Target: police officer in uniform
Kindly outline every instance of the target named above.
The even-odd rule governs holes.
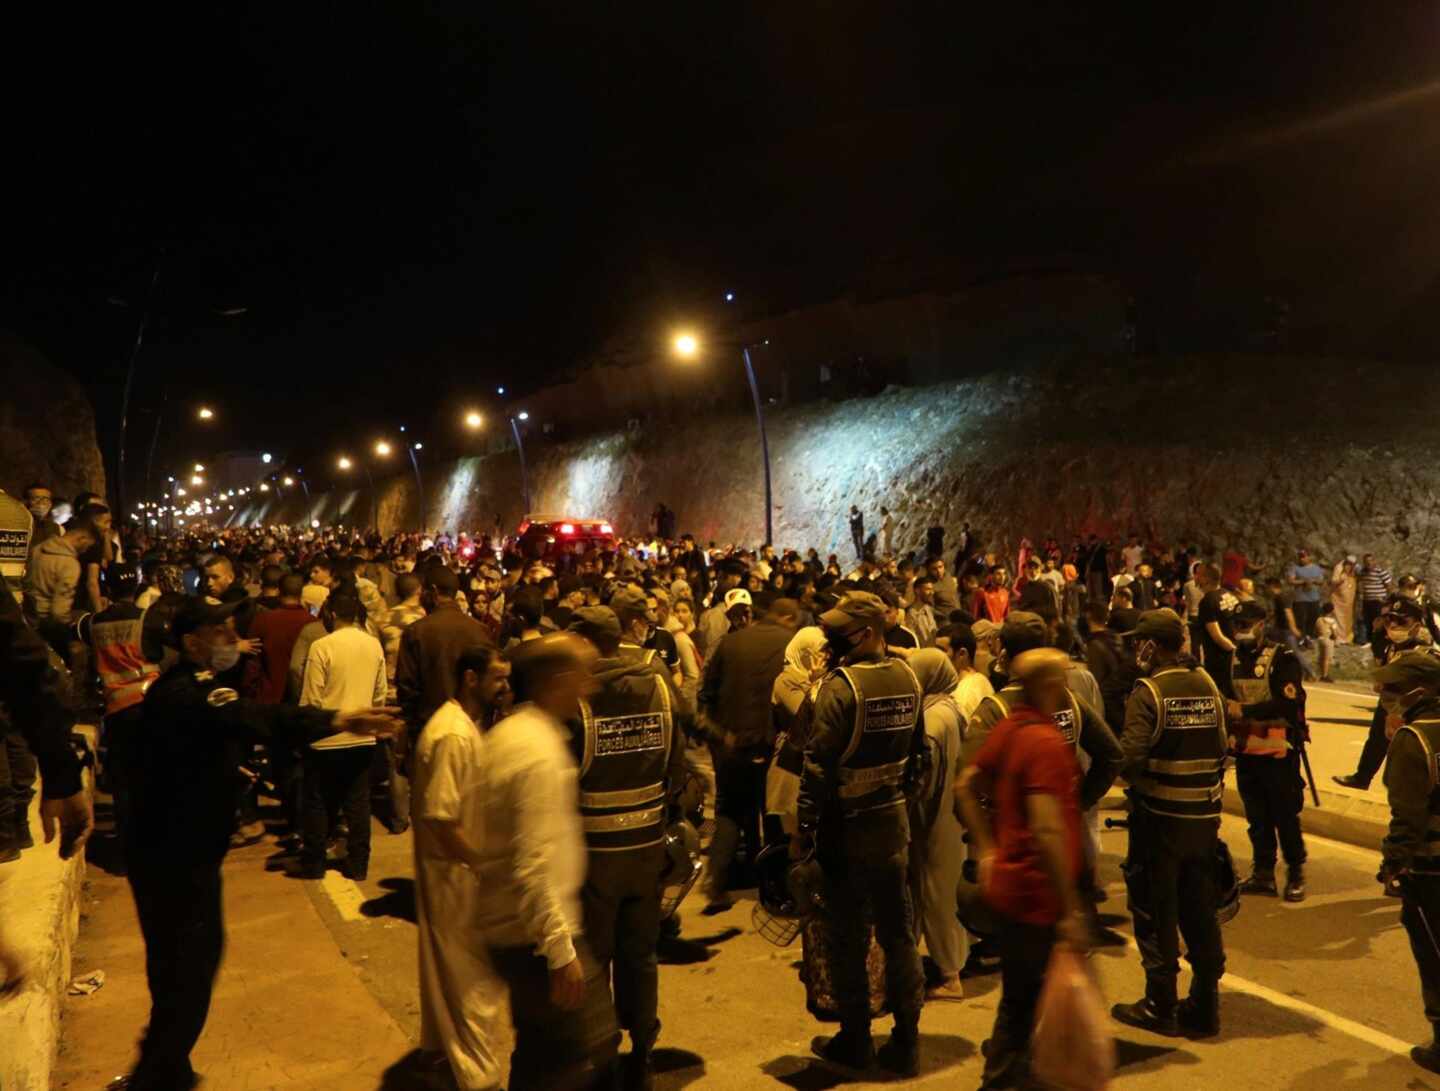
[[[1218,982],[1224,971],[1224,953],[1217,917],[1216,854],[1227,743],[1224,702],[1217,685],[1203,669],[1181,655],[1186,623],[1171,609],[1145,611],[1133,632],[1137,664],[1144,673],[1127,702],[1121,745],[1125,757],[1121,775],[1131,784],[1130,838],[1124,871],[1136,938],[1146,976],[1146,996],[1132,1004],[1116,1004],[1111,1013],[1118,1021],[1168,1036],[1209,1037],[1219,1033]],[[1179,937],[1183,933],[1194,975],[1189,998],[1178,1004]]]
[[[1404,720],[1390,744],[1385,780],[1392,817],[1388,834],[1383,841],[1381,878],[1387,889],[1398,888],[1402,900],[1401,920],[1409,937],[1419,973],[1425,1013],[1433,1027],[1432,1042],[1411,1049],[1412,1060],[1431,1072],[1440,1073],[1440,775],[1440,658],[1410,650],[1374,672],[1374,683],[1384,712]]]
[[[111,1086],[146,1091],[184,1091],[198,1082],[188,1057],[205,1024],[224,941],[220,868],[234,828],[234,744],[289,737],[298,745],[340,730],[369,734],[392,734],[401,729],[392,709],[378,708],[346,713],[284,705],[264,705],[245,700],[218,679],[238,661],[237,637],[231,618],[240,603],[217,604],[192,598],[177,611],[171,631],[182,658],[146,691],[139,735],[128,875],[146,948],[146,969],[152,1007],[136,1068]]]
[[[660,898],[661,875],[667,863],[664,832],[686,778],[680,700],[661,657],[654,651],[621,644],[621,624],[611,607],[581,607],[573,613],[569,628],[590,642],[599,656],[592,669],[600,689],[581,705],[579,722],[572,733],[580,775],[580,810],[589,850],[589,872],[582,894],[585,933],[601,966],[613,965],[614,1000],[619,1023],[630,1034],[632,1047],[620,1074],[626,1091],[653,1087],[652,1049],[659,1033],[656,949],[661,927]]]
[[[1081,783],[1079,795],[1081,810],[1093,808],[1110,788],[1120,770],[1121,754],[1119,743],[1100,711],[1078,697],[1067,687],[1069,705],[1060,709],[1054,717],[1063,737],[1087,756],[1089,764]],[[962,765],[968,764],[984,743],[993,728],[1011,712],[1014,706],[1023,702],[1023,692],[1019,683],[1006,677],[993,695],[983,698],[972,716],[966,732],[962,754]],[[1049,645],[1049,629],[1041,615],[1016,610],[1006,617],[1000,636],[1006,662],[1012,662],[1023,652]]]
[[[1227,719],[1239,790],[1245,808],[1253,854],[1253,875],[1240,886],[1241,893],[1273,896],[1278,892],[1275,876],[1277,838],[1287,867],[1284,900],[1297,903],[1305,898],[1304,864],[1307,856],[1299,819],[1305,797],[1299,752],[1308,740],[1302,663],[1289,647],[1266,640],[1267,611],[1259,602],[1243,602],[1230,616],[1236,650],[1232,660],[1232,690],[1236,698],[1227,702]]]
[[[1425,611],[1419,603],[1403,596],[1396,596],[1387,605],[1383,614],[1377,620],[1371,650],[1377,662],[1388,664],[1406,652],[1418,650],[1432,655],[1440,655],[1440,649],[1435,648],[1425,624]],[[1339,785],[1364,791],[1368,789],[1373,778],[1385,760],[1389,744],[1386,712],[1378,704],[1355,773],[1331,778]]]
[[[923,981],[907,879],[909,831],[905,792],[925,750],[920,684],[904,661],[887,657],[885,648],[886,610],[881,598],[866,592],[851,592],[818,619],[830,642],[832,670],[816,694],[812,731],[805,752],[798,807],[798,835],[791,840],[791,858],[804,861],[813,852],[822,874],[834,988],[840,1012],[841,1033],[829,1039],[815,1039],[814,1048],[823,1061],[853,1072],[868,1069],[875,1060],[894,1073],[914,1076],[918,1067],[918,1020],[923,998]],[[873,919],[876,938],[885,955],[887,1003],[895,1019],[895,1033],[877,1054],[872,1045],[867,971],[868,919]]]

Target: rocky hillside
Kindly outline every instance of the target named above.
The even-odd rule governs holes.
[[[29,482],[49,483],[57,496],[71,497],[83,489],[105,494],[105,471],[96,438],[94,412],[82,388],[71,377],[48,362],[35,348],[0,330],[0,488],[17,497]]]
[[[873,528],[885,503],[897,517],[896,549],[920,548],[928,525],[947,526],[949,541],[967,520],[991,544],[1013,550],[1022,536],[1124,535],[1133,529],[1172,543],[1187,538],[1210,550],[1238,544],[1255,557],[1279,562],[1303,542],[1324,559],[1370,550],[1401,571],[1430,572],[1440,543],[1440,471],[1429,403],[1440,390],[1427,371],[1373,363],[1240,357],[1097,360],[917,388],[892,388],[873,398],[772,409],[769,420],[777,544],[850,552],[845,513],[858,503]],[[758,542],[763,532],[761,463],[752,415],[707,416],[682,427],[607,434],[528,451],[536,510],[610,518],[623,531],[641,531],[656,502],[667,502],[699,540]],[[518,464],[513,452],[432,469],[426,481],[427,526],[486,530],[499,514],[507,529],[520,517]],[[236,513],[250,520],[364,518],[368,495],[317,498],[310,509],[265,507]],[[386,531],[417,524],[414,479],[399,477],[378,484],[380,524]]]

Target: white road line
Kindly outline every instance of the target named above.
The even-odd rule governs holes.
[[[328,871],[320,885],[334,905],[342,919],[348,921],[356,921],[367,920],[360,907],[367,900],[364,893],[355,882],[334,871]]]
[[[1275,1005],[1307,1016],[1332,1029],[1387,1052],[1408,1057],[1413,1043],[1404,1042],[1380,1031],[1319,1007],[1226,971],[1221,984],[1222,994],[1226,989],[1251,995]],[[1138,947],[1132,937],[1126,937],[1130,948],[1138,953]]]

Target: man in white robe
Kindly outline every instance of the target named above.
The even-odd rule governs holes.
[[[509,705],[508,664],[491,648],[478,646],[461,653],[457,668],[459,677],[456,697],[440,707],[424,727],[416,748],[412,801],[418,929],[422,1052],[443,1056],[462,1091],[488,1091],[501,1087],[502,1063],[495,1051],[495,1029],[503,1018],[505,985],[492,969],[485,941],[475,925],[478,881],[472,868],[483,840],[484,736],[482,728]]]

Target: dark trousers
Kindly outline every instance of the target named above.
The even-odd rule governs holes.
[[[612,979],[615,1011],[621,1028],[629,1033],[633,1044],[642,1050],[652,1046],[658,1031],[658,964],[656,950],[660,932],[660,875],[667,857],[662,844],[629,851],[590,853],[587,880],[582,890],[585,935],[603,976]]]
[[[762,846],[761,817],[763,811],[768,748],[730,750],[713,743],[710,747],[716,780],[716,827],[710,848],[708,873],[706,879],[706,895],[714,901],[728,890],[730,872],[743,836],[749,863],[753,864]]]
[[[285,827],[290,833],[299,834],[303,827],[303,767],[301,755],[294,745],[280,739],[272,739],[265,743],[271,777],[278,795]]]
[[[106,751],[106,767],[111,791],[115,822],[115,834],[124,856],[128,859],[133,828],[133,809],[134,791],[138,773],[138,750],[143,720],[143,706],[136,705],[122,711],[106,716],[103,722],[103,735]]]
[[[1440,950],[1436,949],[1440,941],[1440,875],[1409,875],[1402,884],[1403,895],[1401,921],[1406,930],[1419,972],[1425,1015],[1435,1029],[1435,1039],[1440,1042]]]
[[[1386,731],[1387,713],[1378,703],[1372,715],[1369,732],[1363,746],[1354,777],[1359,781],[1362,788],[1368,788],[1383,764],[1388,753],[1390,741]]]
[[[1358,644],[1367,643],[1374,633],[1376,624],[1383,609],[1384,600],[1374,600],[1369,599],[1361,601],[1359,620],[1363,628],[1358,628],[1354,641]]]
[[[1308,638],[1313,636],[1315,623],[1319,616],[1320,606],[1318,601],[1310,602],[1294,601],[1293,607],[1296,623],[1301,632],[1302,638]]]
[[[1137,804],[1130,819],[1129,847],[1123,868],[1136,939],[1146,977],[1146,995],[1161,1011],[1173,1011],[1176,1001],[1176,981],[1179,969],[1179,942],[1183,935],[1194,976],[1191,993],[1213,990],[1224,971],[1225,960],[1219,924],[1217,920],[1216,847],[1219,820],[1180,819],[1154,815]]]
[[[1034,1025],[1036,1008],[1055,941],[1054,927],[1027,924],[1001,917],[995,938],[1001,961],[1001,995],[985,1060],[981,1089],[1025,1086],[1029,1044]]]
[[[577,1011],[564,1011],[551,1004],[549,970],[546,959],[529,948],[490,948],[494,968],[507,983],[516,1042],[511,1056],[509,1091],[567,1091],[606,1087],[613,1074],[619,1036],[608,988],[599,967],[582,936],[574,936],[575,948],[585,970],[586,988],[584,1001]]]
[[[327,841],[342,811],[348,822],[346,871],[352,874],[367,869],[370,852],[370,818],[369,773],[372,754],[370,745],[330,749],[307,749],[304,758],[304,795],[302,867],[309,871],[325,868]]]
[[[876,940],[885,955],[887,1005],[895,1018],[897,1031],[913,1034],[917,1028],[924,981],[918,950],[911,897],[907,879],[909,822],[902,806],[822,823],[817,842],[817,857],[824,875],[827,938],[831,946],[832,980],[842,1026],[868,1032],[870,1020],[870,999],[866,963],[870,924],[874,925]]]
[[[18,847],[19,831],[28,821],[29,808],[35,794],[34,786],[37,778],[37,762],[19,731],[9,731],[0,738],[0,853],[14,846]]]
[[[395,740],[382,739],[376,741],[371,768],[371,786],[383,785],[385,790],[382,807],[386,823],[392,830],[403,830],[410,822],[410,783],[402,768],[403,763],[397,756]]]
[[[1248,757],[1243,755],[1236,758],[1237,783],[1246,814],[1255,870],[1273,872],[1277,858],[1277,843],[1287,865],[1293,867],[1302,865],[1307,857],[1301,829],[1300,816],[1304,799],[1304,784],[1300,771],[1299,753],[1291,750],[1284,758]]]
[[[224,946],[220,861],[200,863],[141,853],[129,863],[128,875],[146,948],[146,972],[151,1001],[150,1020],[141,1044],[134,1085],[141,1091],[176,1091],[190,1088],[194,1082],[189,1056],[204,1027]]]

